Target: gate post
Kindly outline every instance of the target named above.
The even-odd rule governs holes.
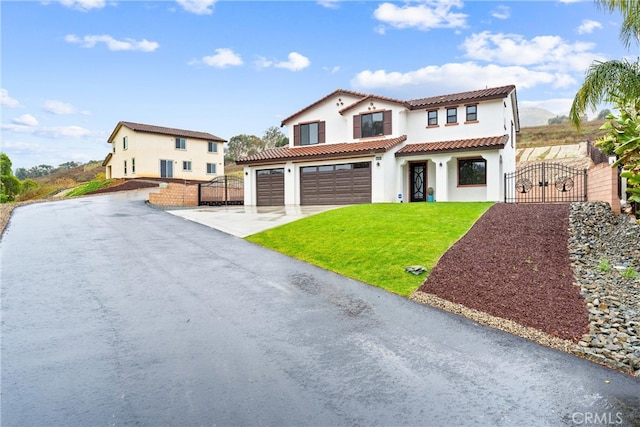
[[[201,183],[198,183],[198,189],[197,194],[198,206],[202,205],[201,204]]]

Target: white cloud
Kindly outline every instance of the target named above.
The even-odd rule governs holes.
[[[13,119],[11,120],[14,124],[32,127],[38,126],[39,123],[35,117],[29,114],[25,114],[21,116]]]
[[[53,100],[49,100],[44,102],[43,109],[46,111],[53,114],[57,114],[61,115],[68,114],[75,114],[77,111],[75,107],[70,104],[65,103],[58,101]]]
[[[592,33],[595,29],[599,29],[603,28],[603,25],[599,22],[591,20],[583,20],[581,25],[579,26],[577,30],[579,34],[587,34]]]
[[[105,0],[58,0],[62,5],[69,8],[86,12],[92,9],[99,9],[105,7],[106,3]]]
[[[9,96],[8,92],[6,89],[2,88],[1,90],[0,88],[0,105],[11,108],[15,108],[19,106],[21,106],[20,105],[19,101]]]
[[[0,124],[0,129],[11,132],[30,134],[47,138],[55,139],[68,138],[83,138],[102,135],[102,133],[93,131],[77,126],[40,127],[36,125],[14,124]]]
[[[492,16],[497,19],[508,19],[510,16],[510,9],[508,6],[502,5],[498,5],[491,13]]]
[[[226,48],[219,48],[215,50],[215,55],[205,56],[199,60],[193,60],[189,62],[189,65],[204,64],[208,66],[219,68],[225,68],[231,66],[238,66],[243,64],[243,61],[240,55],[236,54],[233,50]]]
[[[566,87],[577,83],[573,77],[567,74],[533,70],[527,67],[515,66],[502,66],[491,64],[483,66],[473,62],[451,63],[440,66],[427,66],[414,71],[404,72],[388,72],[384,70],[371,71],[367,70],[358,73],[351,82],[354,87],[366,90],[381,88],[424,87],[426,91],[430,91],[435,87],[444,92],[472,90],[486,86],[490,87],[514,84],[520,89],[530,88],[540,84],[549,84],[556,88]]]
[[[65,41],[69,43],[79,44],[83,47],[88,48],[93,48],[99,43],[104,43],[110,51],[134,51],[153,52],[160,46],[157,42],[151,42],[145,39],[138,41],[128,38],[122,40],[118,40],[109,35],[87,35],[81,38],[73,34],[70,34],[65,37]]]
[[[286,61],[275,63],[274,67],[287,69],[291,71],[299,71],[306,68],[310,65],[310,60],[306,57],[296,52],[291,52],[288,56],[288,60]]]
[[[271,67],[282,68],[287,69],[291,71],[299,71],[306,68],[310,65],[310,60],[306,57],[296,52],[291,52],[288,56],[288,61],[283,61],[277,62],[273,60],[270,60],[264,57],[258,57],[254,64],[258,68],[267,68]]]
[[[400,29],[411,28],[415,28],[419,30],[426,31],[435,28],[460,28],[466,26],[466,14],[452,12],[452,8],[461,8],[463,4],[461,0],[445,0],[441,1],[431,0],[427,0],[416,3],[408,3],[402,6],[392,3],[382,3],[374,12],[374,17],[378,20],[393,27]],[[383,30],[379,28],[375,31],[382,33]]]
[[[465,52],[467,58],[506,65],[534,66],[539,70],[571,72],[584,72],[594,60],[603,60],[604,56],[591,52],[595,45],[591,43],[569,43],[558,36],[536,36],[529,40],[517,34],[496,34],[486,31],[468,36],[461,46]]]
[[[341,0],[318,0],[317,3],[322,6],[326,8],[334,9],[338,9],[339,8],[339,4]]]
[[[179,5],[182,6],[185,11],[196,14],[201,15],[209,15],[213,13],[213,7],[217,0],[176,0]]]
[[[334,74],[340,71],[340,66],[328,67],[324,66],[326,67],[322,67],[322,69],[330,74]]]

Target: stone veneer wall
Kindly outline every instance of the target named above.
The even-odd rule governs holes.
[[[149,193],[149,202],[152,204],[162,206],[198,206],[198,184],[168,183],[168,187],[164,188],[161,187],[159,193]]]
[[[602,201],[607,203],[611,206],[611,210],[615,213],[621,213],[620,199],[618,193],[618,168],[613,168],[607,163],[601,163],[588,170],[587,185],[588,202],[597,202]]]

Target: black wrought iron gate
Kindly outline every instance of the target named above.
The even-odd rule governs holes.
[[[198,200],[199,205],[208,205],[212,206],[229,205],[244,205],[244,178],[231,175],[226,175],[215,178],[207,183],[198,185]]]
[[[572,167],[562,164],[541,162],[516,169],[514,173],[505,173],[505,202],[512,203],[553,203],[583,201],[587,201],[587,170]]]

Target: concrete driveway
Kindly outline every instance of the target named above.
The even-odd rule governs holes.
[[[171,210],[167,210],[168,213],[190,220],[241,238],[312,215],[344,206],[299,206],[295,207],[273,206],[268,207],[234,206],[223,206],[219,207],[205,207]]]
[[[640,380],[578,358],[478,324],[455,315],[430,308],[370,286],[315,267],[210,228],[152,208],[128,193],[26,205],[16,209],[0,243],[1,364],[0,425],[59,426],[113,425],[189,426],[193,425],[434,426],[637,425],[640,420]]]

